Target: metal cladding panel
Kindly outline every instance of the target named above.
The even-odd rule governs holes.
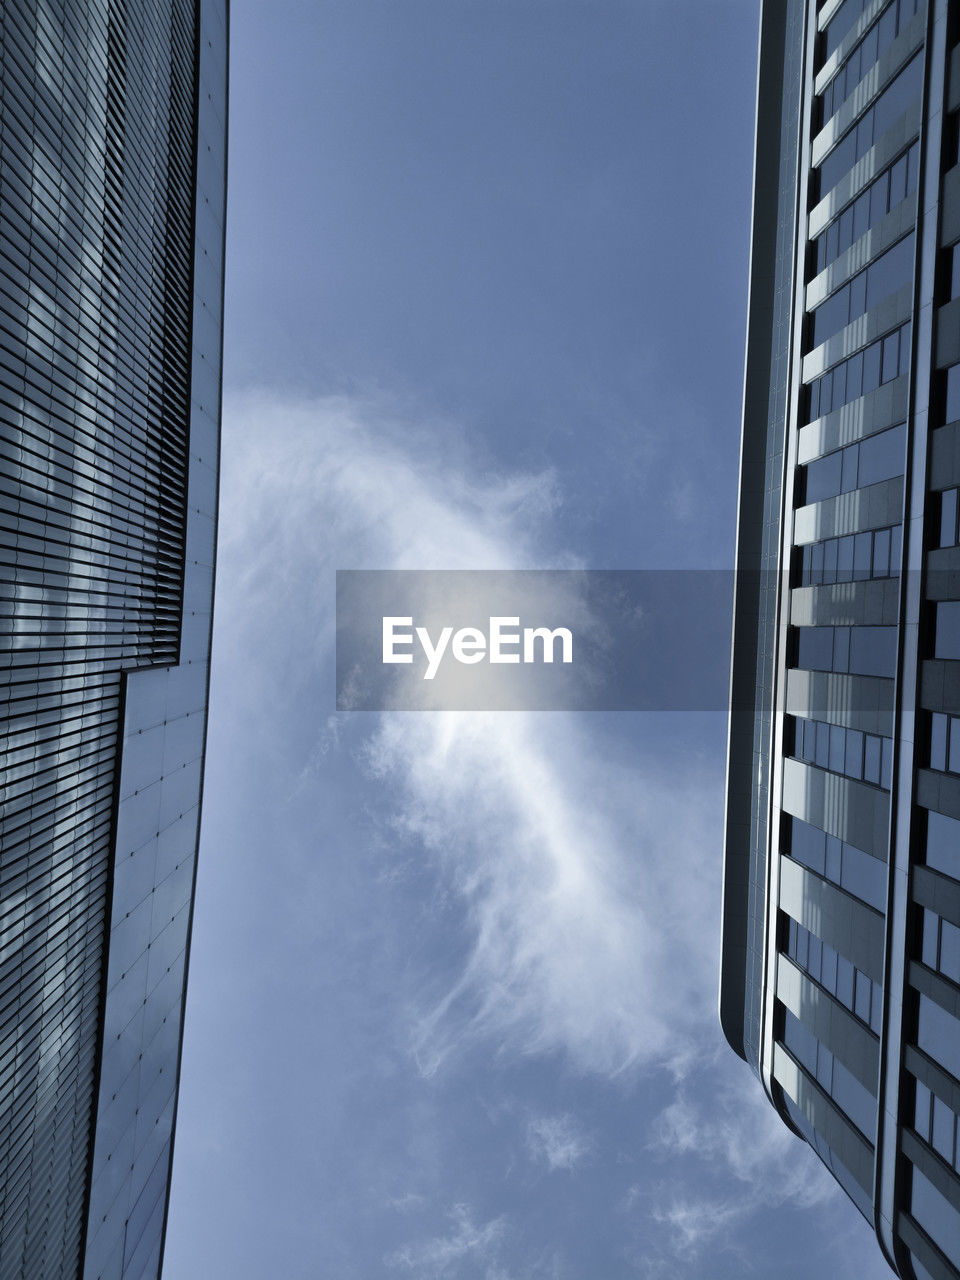
[[[751,271],[741,458],[736,597],[733,644],[724,859],[723,943],[720,994],[720,1020],[730,1045],[759,1071],[760,1008],[763,976],[769,753],[784,440],[789,373],[790,306],[797,210],[796,174],[800,123],[801,57],[805,5],[799,0],[769,0],[762,6]]]
[[[123,673],[176,661],[182,610],[190,383],[195,17],[192,0],[47,5],[8,0],[0,16],[0,596],[0,688],[3,701],[0,1014],[0,1251],[5,1275],[68,1277],[79,1273],[89,1171],[101,1016]]]
[[[960,1278],[960,572],[960,253],[957,208],[960,126],[960,10],[946,0],[806,0],[803,25],[791,34],[786,6],[763,5],[782,40],[761,42],[760,85],[789,81],[790,58],[806,60],[798,86],[798,137],[787,137],[785,98],[758,132],[769,144],[780,127],[779,206],[774,210],[774,156],[758,152],[737,571],[756,570],[760,588],[738,587],[734,636],[721,1017],[729,1041],[755,1067],[783,1118],[812,1145],[875,1229],[888,1263],[908,1280]],[[798,201],[787,280],[773,240],[783,232],[782,206],[791,196]],[[762,573],[781,576],[779,602],[762,591]],[[750,753],[746,707],[756,722]],[[735,1009],[738,981],[744,999],[742,1020]],[[765,420],[758,391],[770,392]]]
[[[159,1275],[169,1185],[200,812],[212,616],[219,449],[221,346],[226,165],[227,14],[224,0],[202,0],[199,23],[196,206],[190,420],[182,626],[178,664],[167,668],[132,672],[126,678],[99,1105],[93,1163],[85,1271],[88,1280]]]

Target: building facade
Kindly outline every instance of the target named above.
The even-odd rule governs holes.
[[[2,791],[0,839],[0,1278],[155,1277],[160,1271],[170,1173],[203,771],[217,503],[226,161],[227,2],[221,0],[9,0],[0,9],[0,484]]]
[[[752,1068],[785,1123],[812,1145],[876,1232],[893,1271],[912,1280],[960,1280],[960,454],[960,5],[940,0],[763,0],[728,769],[720,1016],[726,1038]]]

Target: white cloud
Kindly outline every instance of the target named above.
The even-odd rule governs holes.
[[[496,1268],[497,1256],[506,1231],[504,1218],[495,1218],[483,1223],[477,1223],[470,1207],[464,1204],[456,1204],[450,1213],[451,1231],[416,1244],[407,1244],[387,1257],[386,1261],[389,1266],[406,1270],[425,1280],[440,1280],[444,1277],[462,1275],[465,1264],[470,1264],[472,1274],[483,1274],[486,1280],[495,1280],[504,1274]]]
[[[622,1207],[643,1241],[634,1258],[639,1273],[652,1279],[675,1275],[678,1261],[694,1267],[709,1253],[743,1250],[743,1225],[756,1215],[783,1207],[818,1210],[818,1239],[834,1239],[838,1275],[847,1273],[839,1259],[847,1246],[872,1248],[864,1225],[811,1149],[790,1133],[765,1098],[758,1082],[726,1053],[717,1062],[700,1061],[680,1087],[676,1097],[654,1120],[649,1148],[653,1163],[646,1178],[629,1189]],[[743,1271],[751,1271],[745,1258]]]
[[[468,916],[471,947],[462,971],[444,994],[422,1009],[410,1034],[421,1069],[429,1075],[456,1049],[481,1039],[520,1052],[561,1051],[583,1070],[614,1073],[632,1065],[682,1061],[696,1053],[695,1032],[712,1013],[718,883],[717,855],[699,867],[717,845],[718,803],[692,763],[684,778],[655,762],[612,755],[589,715],[508,713],[382,716],[365,746],[365,763],[390,791],[390,809],[382,816],[397,839],[416,842],[428,853]],[[332,568],[516,567],[567,564],[549,520],[559,500],[550,474],[471,478],[469,456],[454,433],[447,461],[444,431],[399,424],[375,404],[326,400],[290,405],[252,396],[227,405],[221,574],[237,575],[231,597],[292,595],[298,606],[284,610],[286,659],[272,675],[271,699],[290,698],[290,665],[331,651]],[[267,608],[260,625],[274,631],[276,610]]]
[[[738,1226],[759,1207],[815,1204],[838,1193],[814,1159],[784,1128],[745,1069],[728,1054],[716,1062],[715,977],[719,944],[720,776],[687,757],[683,767],[610,741],[600,720],[587,715],[510,713],[398,713],[363,721],[362,765],[378,783],[373,814],[384,836],[382,876],[391,876],[390,842],[427,861],[464,923],[461,966],[440,991],[426,982],[410,1019],[408,1045],[427,1078],[471,1048],[504,1055],[555,1054],[582,1072],[612,1078],[634,1067],[668,1067],[678,1082],[678,1097],[660,1116],[646,1156],[648,1168],[623,1207],[646,1231],[638,1267],[650,1274],[670,1274],[670,1258],[695,1267],[705,1249],[731,1248]],[[327,671],[332,656],[334,568],[491,568],[570,565],[575,559],[557,551],[554,521],[560,500],[551,475],[480,475],[460,435],[443,427],[414,428],[373,402],[323,400],[294,404],[249,396],[226,405],[220,575],[232,584],[222,596],[218,643],[270,644],[280,660],[234,696],[262,699],[264,716],[281,723],[305,686],[299,670]],[[452,1213],[452,1229],[390,1255],[391,1265],[425,1276],[457,1274],[480,1259],[493,1280],[506,1227],[503,1217],[480,1222],[462,1204]],[[536,1118],[524,1131],[529,1154],[551,1170],[574,1170],[592,1148],[572,1116]],[[351,750],[358,739],[349,718],[334,718],[317,731],[307,771],[324,767],[325,752]]]
[[[550,1172],[571,1170],[580,1163],[590,1151],[592,1143],[573,1116],[566,1114],[551,1116],[539,1116],[531,1118],[527,1125],[526,1136],[527,1148],[533,1160],[538,1163],[544,1163]]]

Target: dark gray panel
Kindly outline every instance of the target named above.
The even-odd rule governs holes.
[[[868,1196],[872,1196],[874,1161],[873,1148],[827,1094],[814,1083],[796,1064],[781,1044],[777,1043],[774,1050],[773,1074],[777,1082],[793,1100],[817,1132],[821,1134]]]
[[[780,907],[876,982],[883,982],[884,930],[883,916],[860,901],[784,856],[780,858]]]
[[[785,811],[879,858],[885,858],[888,840],[890,804],[889,793],[877,787],[827,771],[794,759],[786,759],[783,766],[783,785],[782,806]]]
[[[927,599],[935,601],[960,599],[960,547],[936,548],[928,552],[926,566],[925,595]]]
[[[932,1184],[954,1208],[960,1210],[960,1180],[952,1169],[910,1129],[904,1129],[901,1134],[901,1150],[904,1156],[924,1174]]]
[[[789,371],[789,341],[796,218],[800,85],[805,5],[798,0],[764,0],[761,21],[753,217],[737,544],[737,576],[733,645],[725,828],[720,1021],[729,1044],[759,1071],[759,1037],[766,908],[767,786],[778,580],[783,457]]]
[[[953,423],[934,430],[931,435],[930,489],[935,490],[943,490],[960,485],[960,423]]]
[[[912,876],[913,888],[913,900],[920,905],[928,908],[960,928],[960,882],[922,865],[916,865],[913,870]]]
[[[921,664],[921,678],[920,705],[927,710],[949,712],[960,714],[960,661],[940,659],[928,659]]]
[[[904,1052],[904,1064],[906,1069],[926,1085],[928,1089],[942,1099],[955,1113],[960,1114],[960,1084],[915,1046],[907,1045]]]
[[[954,1018],[960,1020],[960,988],[938,974],[916,961],[911,961],[908,967],[908,982],[915,990],[927,996]]]
[[[892,735],[894,682],[888,679],[793,668],[787,674],[786,710],[789,714],[887,736]]]
[[[960,361],[960,298],[952,300],[939,308],[936,321],[936,349],[935,364],[938,369],[942,369]]]
[[[791,623],[796,626],[846,625],[897,625],[899,618],[899,579],[887,578],[795,588],[791,594]]]
[[[960,778],[955,777],[927,769],[921,769],[917,771],[916,792],[916,803],[924,808],[942,813],[954,818],[960,819]]]
[[[907,1213],[902,1212],[898,1216],[896,1225],[898,1235],[905,1245],[935,1280],[957,1280],[958,1272],[947,1261],[929,1238]]]
[[[951,245],[960,238],[960,166],[956,166],[944,175],[942,189],[941,216],[941,245]]]
[[[852,1073],[872,1093],[876,1093],[879,1068],[879,1041],[868,1028],[836,999],[816,983],[784,954],[778,957],[777,996]]]
[[[798,462],[803,464],[820,455],[882,431],[907,419],[907,380],[904,375],[882,385],[853,401],[802,427],[798,434]]]

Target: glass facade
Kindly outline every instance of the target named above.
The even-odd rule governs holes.
[[[0,1089],[0,1255],[4,1275],[146,1277],[159,1274],[173,1128],[202,772],[216,515],[225,176],[226,0],[64,3],[10,0],[0,13],[0,410],[3,592],[3,822],[0,855]]]
[[[960,12],[943,0],[807,0],[792,26],[781,2],[763,4],[755,198],[728,779],[721,1021],[730,1044],[750,1062],[785,1122],[811,1145],[873,1226],[892,1270],[907,1279],[960,1280],[960,521],[960,251]],[[772,225],[760,236],[756,222],[773,218],[769,179],[777,172],[779,209],[794,201],[793,234],[788,281]],[[769,386],[787,384],[775,411],[759,412],[749,382],[764,368]],[[763,323],[757,304],[772,283],[790,308],[789,323]],[[756,665],[753,726],[740,711],[747,663]],[[776,558],[748,532],[762,519],[776,528]],[[784,96],[778,132],[768,126],[775,82]],[[761,456],[768,480],[765,494],[751,481]],[[739,819],[748,804],[758,816],[749,831]]]

